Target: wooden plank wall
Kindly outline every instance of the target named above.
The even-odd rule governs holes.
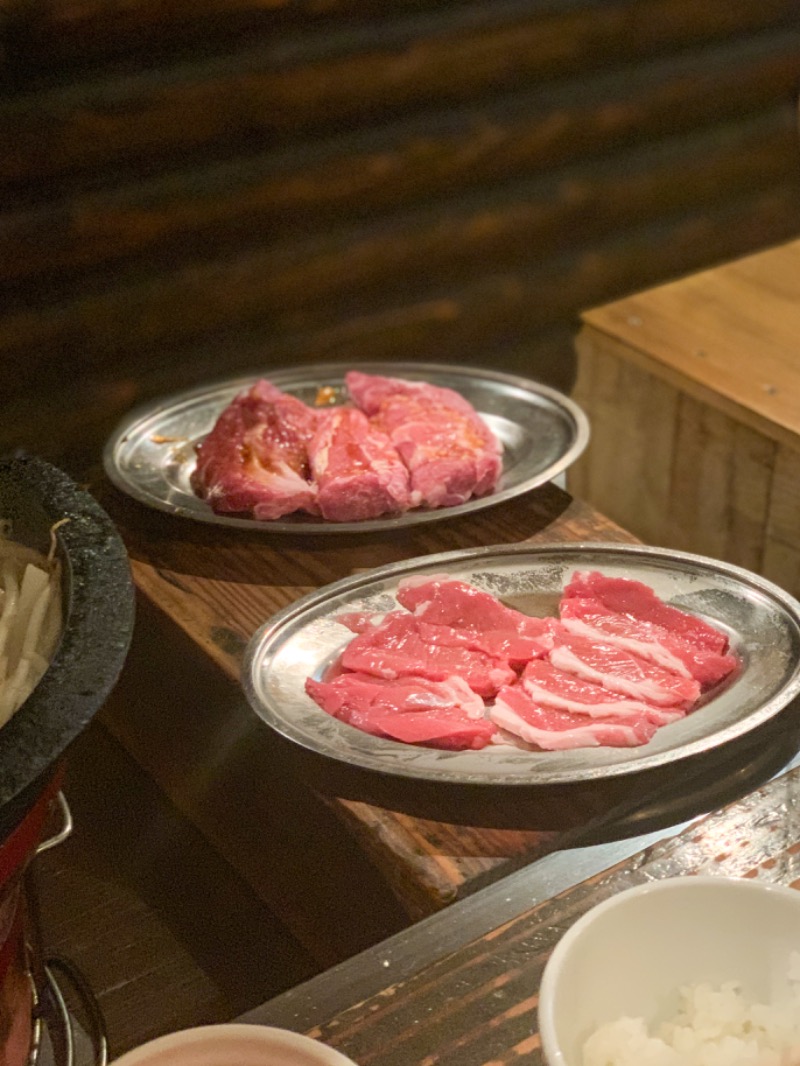
[[[800,229],[794,97],[800,84],[800,11],[795,0],[392,0],[5,0],[0,17],[0,388],[5,399],[0,449],[23,445],[77,470],[93,457],[123,411],[157,394],[245,370],[326,360],[414,358],[504,367],[570,389],[574,373],[571,339],[579,309],[795,235]]]

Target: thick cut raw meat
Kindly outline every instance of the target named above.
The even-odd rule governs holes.
[[[347,389],[355,404],[370,417],[372,423],[389,436],[409,471],[411,480],[412,505],[433,508],[458,505],[475,496],[482,496],[494,491],[502,472],[502,449],[500,443],[468,401],[452,390],[420,382],[413,382],[350,371],[345,378]]]
[[[649,741],[658,727],[645,716],[628,715],[623,718],[592,718],[551,707],[544,707],[531,698],[519,684],[501,689],[489,712],[490,718],[497,727],[518,737],[526,743],[547,750],[553,750],[603,746],[622,747],[638,746]]]
[[[514,666],[521,667],[533,658],[543,655],[552,645],[552,620],[530,617],[504,605],[492,595],[465,582],[445,576],[430,578],[406,578],[401,581],[396,596],[401,605],[411,611],[418,620],[431,624],[448,626],[470,635],[476,648],[506,659]]]
[[[673,673],[655,664],[611,644],[605,644],[572,634],[560,627],[556,633],[556,642],[548,657],[557,668],[576,675],[618,693],[659,706],[676,706],[687,708],[699,697],[700,687],[697,681]]]
[[[511,683],[517,677],[506,662],[469,647],[458,632],[443,626],[426,626],[407,612],[391,612],[379,625],[369,628],[355,637],[345,648],[340,661],[344,669],[391,679],[407,676],[417,676],[440,682],[454,676],[461,677],[474,692],[485,698],[491,698],[502,685]]]
[[[573,634],[618,646],[684,676],[696,679],[704,689],[720,682],[737,667],[737,659],[728,653],[724,655],[689,641],[657,624],[617,613],[608,609],[596,598],[571,597],[563,599],[560,608],[562,625]]]
[[[361,673],[343,673],[328,683],[307,679],[306,691],[327,713],[366,732],[403,741],[450,749],[477,749],[487,745],[495,733],[495,728],[484,715],[484,703],[458,676],[439,682],[417,677],[388,680]]]
[[[532,699],[540,705],[567,711],[575,715],[621,719],[630,717],[639,718],[643,716],[657,725],[664,725],[684,717],[685,711],[676,707],[658,707],[641,700],[629,698],[570,673],[557,669],[551,662],[544,660],[532,660],[525,669],[521,678],[522,687]]]
[[[283,393],[266,381],[261,380],[236,397],[221,414],[211,432],[197,447],[197,464],[191,478],[192,487],[197,494],[207,500],[214,511],[248,513],[257,519],[271,520],[299,510],[316,514],[316,487],[307,480],[309,475],[307,448],[317,424],[317,413],[298,399]]]
[[[320,417],[318,427],[309,445],[309,462],[312,477],[318,488],[317,501],[320,512],[325,519],[338,522],[360,521],[406,510],[410,506],[409,474],[396,449],[387,436],[371,425],[365,414],[354,408],[340,407],[325,411]]]
[[[725,634],[696,616],[664,603],[649,586],[631,579],[608,577],[596,571],[575,572],[564,591],[564,597],[592,597],[597,599],[609,610],[661,626],[688,641],[721,654],[726,652],[729,640]]]

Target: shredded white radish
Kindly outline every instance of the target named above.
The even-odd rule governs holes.
[[[4,725],[26,700],[49,666],[61,633],[61,586],[60,565],[55,556],[55,526],[51,532],[51,547],[47,556],[11,540],[8,523],[0,521],[0,728]]]

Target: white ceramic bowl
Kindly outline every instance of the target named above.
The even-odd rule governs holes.
[[[113,1066],[356,1066],[351,1060],[333,1049],[308,1037],[286,1030],[251,1024],[232,1023],[204,1026],[183,1030],[157,1038],[126,1053],[115,1061]]]
[[[685,876],[649,883],[624,891],[593,908],[575,923],[558,943],[546,966],[541,984],[538,1013],[542,1047],[547,1066],[580,1066],[583,1043],[596,1027],[624,1016],[643,1017],[649,1026],[674,1016],[679,1004],[678,989],[686,984],[739,982],[746,998],[767,1004],[788,991],[790,956],[800,950],[800,891],[753,880],[703,876]]]

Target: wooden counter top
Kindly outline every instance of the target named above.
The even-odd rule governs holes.
[[[745,798],[550,898],[537,896],[536,870],[521,871],[391,942],[382,945],[241,1017],[242,1021],[299,1029],[352,1057],[361,1066],[514,1066],[518,1063],[543,1066],[537,1023],[538,990],[545,964],[563,933],[591,907],[632,886],[673,876],[707,874],[749,878],[795,887],[800,886],[800,770],[794,768]],[[394,972],[399,951],[408,957],[409,965],[402,974]],[[422,949],[415,965],[412,960],[415,943]],[[485,926],[464,937],[463,930]]]
[[[150,643],[131,654],[140,667],[135,681],[106,710],[102,720],[138,763],[159,782],[180,812],[195,824],[322,965],[329,965],[388,934],[377,918],[381,890],[401,904],[405,924],[437,911],[551,850],[586,842],[595,831],[627,833],[644,832],[654,819],[666,826],[721,804],[717,786],[740,793],[745,763],[760,780],[783,764],[759,765],[782,755],[780,741],[752,753],[737,752],[733,764],[715,767],[715,783],[697,779],[686,785],[676,805],[660,806],[659,796],[674,790],[674,772],[669,768],[644,784],[621,778],[539,790],[524,800],[493,789],[472,797],[470,807],[440,805],[440,791],[377,774],[368,782],[327,778],[317,763],[308,767],[301,751],[267,728],[245,701],[238,685],[242,656],[250,635],[272,615],[305,593],[368,568],[438,552],[491,545],[631,541],[632,537],[599,513],[550,483],[516,500],[468,516],[379,535],[302,537],[256,534],[177,519],[147,510],[106,486],[101,495],[126,540],[140,597],[140,639]],[[366,887],[365,855],[372,878],[369,914],[347,906],[354,879]]]
[[[437,552],[495,544],[606,541],[631,542],[633,538],[606,518],[553,485],[546,485],[522,498],[469,516],[378,535],[297,537],[253,534],[176,519],[142,508],[103,482],[96,489],[120,528],[127,545],[140,600],[140,631],[151,622],[180,637],[180,663],[196,657],[184,689],[197,687],[199,669],[214,670],[205,682],[214,694],[199,714],[196,699],[170,695],[171,713],[166,716],[151,699],[135,692],[107,707],[104,723],[258,892],[270,894],[276,864],[251,842],[259,833],[258,819],[272,817],[272,800],[253,796],[268,789],[269,775],[287,773],[282,755],[274,767],[276,738],[246,706],[238,688],[242,654],[251,634],[274,613],[307,592],[364,569]],[[412,814],[351,796],[325,795],[323,801],[371,858],[412,919],[431,913],[512,867],[555,845],[559,836],[547,826],[503,827],[502,811],[488,810],[482,827],[462,825],[417,811]],[[326,916],[306,927],[306,916],[297,918],[288,872],[285,885],[268,900],[302,942],[319,948]],[[163,672],[162,685],[180,666],[173,655]],[[147,664],[159,653],[160,637],[143,653]],[[327,964],[344,954],[341,943],[321,958]],[[322,861],[333,864],[335,847],[331,843]],[[299,795],[290,781],[280,791]]]

